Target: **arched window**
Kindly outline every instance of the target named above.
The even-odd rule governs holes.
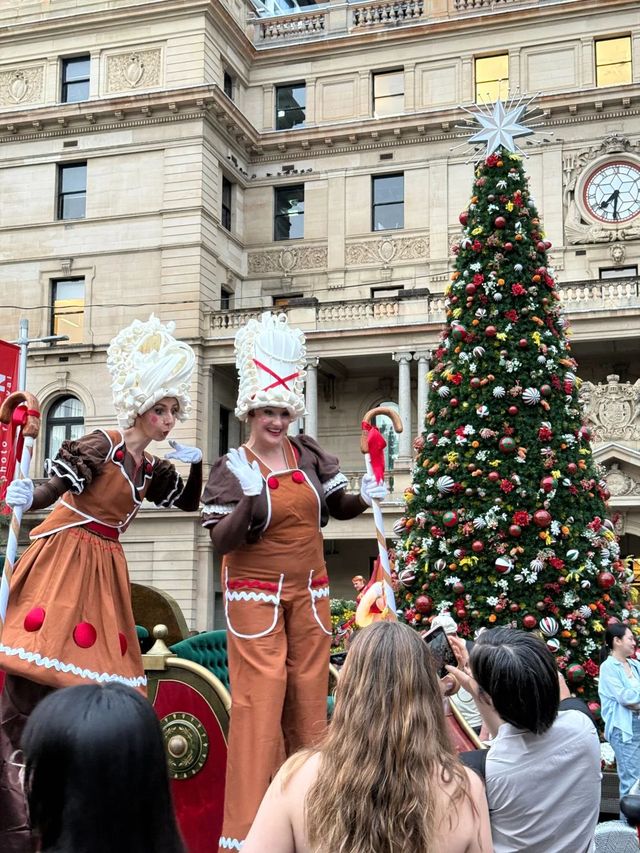
[[[387,471],[392,471],[399,451],[399,443],[391,419],[385,415],[377,415],[374,420],[374,424],[388,443],[385,449],[385,467]],[[375,404],[378,406],[391,409],[399,413],[399,408],[397,403],[390,401],[386,401]]]
[[[72,396],[66,396],[55,401],[50,408],[47,416],[46,425],[45,458],[54,458],[64,440],[77,440],[84,433],[84,408],[80,400]]]

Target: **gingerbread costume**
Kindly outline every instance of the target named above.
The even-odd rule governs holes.
[[[240,850],[268,785],[284,758],[301,747],[312,745],[325,731],[327,715],[328,668],[331,633],[328,581],[321,530],[331,516],[347,520],[362,513],[369,506],[361,496],[346,493],[347,479],[340,471],[337,458],[323,451],[313,438],[303,435],[281,438],[282,466],[272,469],[247,445],[242,446],[240,462],[254,471],[255,490],[244,488],[229,457],[240,455],[234,450],[214,463],[203,497],[203,526],[210,528],[213,545],[223,555],[222,584],[227,619],[229,664],[232,700],[223,828],[218,851]],[[237,363],[241,379],[236,415],[244,421],[255,409],[296,418],[304,412],[303,387],[304,339],[300,331],[288,328],[286,317],[267,314],[248,323],[236,337]]]
[[[37,510],[58,501],[48,517],[31,532],[32,543],[18,561],[13,574],[4,629],[0,643],[0,667],[8,674],[0,701],[0,849],[5,853],[30,853],[35,849],[15,757],[27,718],[39,700],[50,690],[80,683],[118,681],[145,692],[146,682],[132,613],[127,565],[119,538],[132,521],[145,498],[159,506],[194,511],[198,508],[202,477],[200,451],[175,444],[171,457],[192,463],[186,485],[171,462],[157,458],[144,449],[149,442],[166,437],[176,419],[186,419],[190,409],[188,390],[195,358],[191,348],[172,337],[173,329],[152,316],[146,323],[136,321],[112,340],[107,362],[113,377],[114,404],[123,430],[98,430],[75,441],[64,442],[56,458],[47,462],[50,481],[34,489],[30,481],[13,482],[7,491],[7,503]],[[126,447],[129,440],[137,453]]]

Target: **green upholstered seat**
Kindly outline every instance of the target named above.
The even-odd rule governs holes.
[[[228,668],[227,647],[227,634],[223,629],[198,634],[187,638],[171,646],[171,650],[176,656],[199,664],[214,674],[228,690],[230,689]]]

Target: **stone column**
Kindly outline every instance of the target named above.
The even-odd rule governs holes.
[[[416,352],[413,357],[418,363],[417,392],[417,432],[421,433],[424,427],[424,419],[427,408],[429,395],[428,373],[430,368],[431,351],[426,350]]]
[[[305,433],[311,437],[317,439],[318,425],[317,384],[317,370],[320,358],[314,357],[307,359],[306,365],[305,401],[307,412],[305,419]]]
[[[407,466],[411,465],[412,448],[411,401],[411,374],[410,365],[413,357],[411,352],[393,353],[393,358],[398,364],[398,400],[399,412],[403,425],[403,431],[399,436],[399,443],[397,465]]]

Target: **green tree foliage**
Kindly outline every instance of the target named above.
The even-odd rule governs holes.
[[[411,489],[406,494],[406,514],[397,527],[402,540],[396,554],[405,589],[398,602],[409,625],[422,628],[439,612],[448,611],[458,621],[461,634],[470,637],[481,626],[508,624],[542,632],[574,690],[593,700],[602,634],[609,618],[630,618],[629,573],[619,558],[619,547],[604,504],[608,495],[592,457],[589,431],[582,425],[576,372],[552,268],[548,266],[546,242],[519,156],[500,148],[476,168],[472,201],[460,217],[463,229],[447,301],[447,322],[434,357],[429,402]]]

